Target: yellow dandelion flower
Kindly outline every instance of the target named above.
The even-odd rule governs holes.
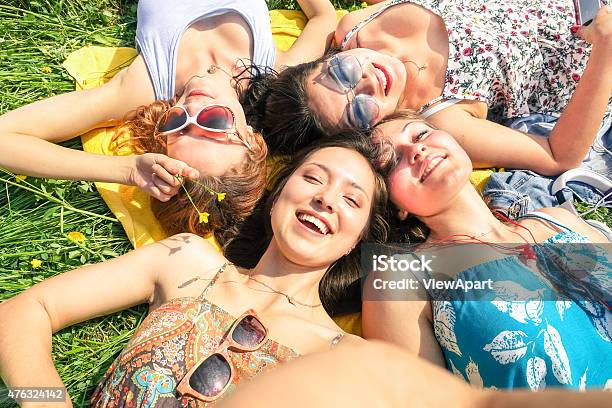
[[[217,193],[217,200],[220,201],[221,201],[225,198],[226,194],[227,193]]]
[[[32,259],[31,262],[30,262],[33,269],[37,269],[41,267],[42,263],[42,261],[38,259]]]
[[[41,72],[48,74],[52,72],[52,69],[50,67],[46,66],[41,68]]]
[[[78,243],[84,242],[86,238],[83,234],[77,231],[71,231],[67,236],[68,239],[73,242]]]
[[[22,175],[15,175],[15,178],[17,182],[19,182],[24,181],[27,177],[28,176]]]
[[[361,3],[361,8],[365,8],[368,7],[368,3],[364,1],[364,2]]]
[[[208,223],[208,218],[210,214],[206,212],[198,212],[199,216],[199,223]]]

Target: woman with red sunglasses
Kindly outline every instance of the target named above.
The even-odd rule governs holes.
[[[77,91],[44,99],[0,116],[0,166],[19,174],[44,177],[114,182],[138,186],[159,201],[166,202],[182,188],[175,175],[197,178],[211,190],[226,192],[225,207],[235,209],[227,218],[243,218],[251,209],[265,186],[265,147],[263,139],[249,127],[240,100],[240,89],[248,83],[251,74],[301,62],[323,54],[336,24],[334,8],[328,0],[300,0],[299,4],[309,20],[302,34],[287,52],[277,51],[272,39],[267,4],[262,0],[159,1],[145,0],[138,3],[136,42],[139,54],[132,63],[99,88]],[[82,134],[93,128],[121,124],[125,118],[132,137],[128,142],[140,155],[119,157],[103,156],[61,147],[55,144]],[[159,132],[160,121],[182,120]],[[172,227],[170,233],[181,232],[180,228]],[[164,209],[169,214],[179,209]],[[191,186],[192,193],[198,195],[197,189]]]
[[[278,177],[268,199],[257,216],[268,228],[253,230],[255,240],[246,239],[252,262],[241,267],[231,263],[205,240],[193,234],[181,234],[135,250],[118,258],[81,268],[44,281],[0,305],[0,375],[8,387],[47,386],[64,386],[51,361],[51,333],[80,321],[143,303],[149,302],[149,314],[125,348],[108,370],[93,395],[92,406],[196,407],[215,401],[248,379],[298,356],[328,349],[336,344],[363,340],[343,332],[329,316],[350,300],[359,307],[359,243],[364,242],[383,242],[386,236],[386,189],[382,169],[373,163],[379,156],[379,149],[371,144],[367,137],[341,135],[313,146],[295,156]]]

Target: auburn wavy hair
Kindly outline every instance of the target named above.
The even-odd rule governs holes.
[[[200,185],[187,179],[182,182],[199,211],[209,213],[208,223],[200,223],[198,214],[191,204],[184,189],[180,189],[176,196],[164,203],[151,197],[151,208],[167,234],[188,232],[203,236],[213,233],[222,246],[234,231],[234,226],[250,215],[265,189],[267,176],[266,163],[267,149],[266,144],[259,133],[254,133],[253,151],[248,151],[244,162],[238,167],[231,168],[223,176],[201,176],[199,180]],[[127,114],[124,123],[111,142],[111,148],[120,154],[121,150],[127,148],[139,154],[148,153],[156,153],[167,154],[166,136],[157,134],[155,130],[158,120],[165,111],[176,103],[176,98],[168,101],[156,101],[149,105],[142,106]],[[211,191],[227,194],[220,202]]]

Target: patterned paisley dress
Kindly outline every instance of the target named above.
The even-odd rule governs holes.
[[[148,315],[124,349],[109,368],[93,394],[91,402],[91,407],[136,407],[140,408],[161,407],[205,407],[215,405],[190,398],[178,396],[175,390],[177,385],[189,370],[204,357],[214,352],[236,319],[220,307],[203,298],[212,285],[209,285],[199,297],[186,297],[174,299],[157,308]],[[240,381],[251,378],[270,368],[299,356],[295,351],[272,340],[268,339],[259,350],[252,352],[238,352],[228,351],[235,369],[235,375],[226,395],[232,391]]]

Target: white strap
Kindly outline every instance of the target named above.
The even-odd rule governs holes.
[[[526,214],[520,217],[521,218],[534,218],[543,219],[559,227],[564,229],[569,232],[572,232],[573,230],[562,223],[558,220],[552,216],[546,213],[539,211],[533,211],[531,212]]]
[[[369,16],[358,23],[346,34],[343,40],[340,45],[341,50],[345,50],[347,44],[350,40],[360,29],[386,10],[395,5],[407,2],[410,0],[392,0],[386,4],[376,11],[369,15]]]
[[[461,99],[446,99],[431,107],[419,112],[420,116],[422,119],[426,119],[431,116],[440,111],[461,101]]]

